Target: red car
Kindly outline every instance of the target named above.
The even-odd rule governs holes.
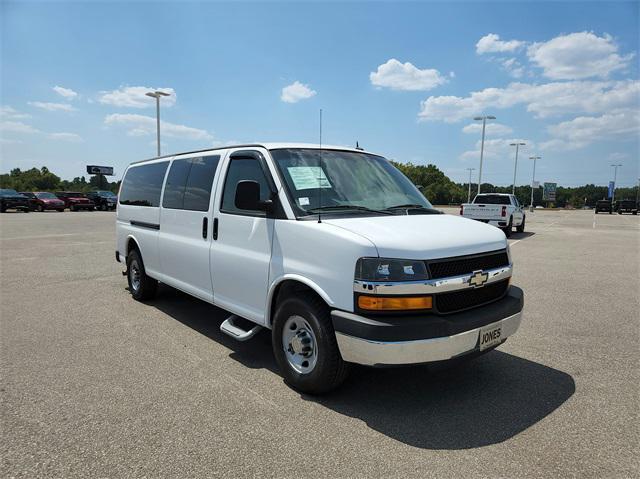
[[[32,210],[42,212],[48,210],[56,210],[60,212],[63,212],[65,208],[65,202],[61,200],[55,195],[49,192],[21,192],[21,194],[27,196],[29,199],[30,206]]]
[[[73,211],[77,211],[83,209],[91,211],[94,211],[95,205],[84,193],[76,192],[56,192],[55,194],[60,200],[64,201],[66,207]]]

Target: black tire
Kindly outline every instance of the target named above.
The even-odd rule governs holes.
[[[526,216],[523,216],[522,224],[516,227],[516,231],[519,233],[523,233],[525,230],[525,228]]]
[[[89,211],[93,212],[94,211],[94,207],[92,207],[88,209]]]
[[[75,212],[77,211],[77,208],[76,208],[72,206],[69,207],[70,211]]]
[[[38,211],[40,212],[44,212],[45,211],[44,206],[45,205],[39,205],[38,207]]]
[[[514,218],[510,217],[509,222],[507,227],[503,228],[503,231],[506,237],[508,238],[511,236],[512,232],[513,219]]]
[[[598,212],[596,209],[595,212],[596,216],[598,213]]]
[[[106,205],[102,204],[104,205],[101,205],[100,210],[103,211],[107,211],[107,209],[108,209]]]
[[[631,213],[634,215],[637,215],[637,211],[635,211]]]
[[[612,211],[609,211],[610,216],[612,213]]]
[[[23,208],[22,211],[25,213],[30,213],[31,211],[31,210],[28,206],[27,208]]]
[[[3,204],[1,205],[0,206],[0,213],[4,213],[6,212],[6,208],[4,204]]]
[[[285,382],[298,391],[310,394],[321,394],[332,390],[339,386],[348,375],[348,363],[344,362],[340,354],[335,335],[329,309],[321,299],[309,293],[286,297],[278,306],[274,317],[272,333],[272,344],[275,358]],[[312,370],[306,374],[296,371],[289,361],[283,343],[283,331],[285,323],[294,316],[302,317],[313,330],[317,352],[316,363]]]
[[[127,270],[127,276],[130,293],[135,300],[142,301],[152,299],[155,295],[157,291],[158,281],[146,275],[143,260],[138,250],[134,248],[129,253],[126,260]]]
[[[62,209],[59,209],[56,211],[60,212],[64,212],[65,211],[63,207]]]

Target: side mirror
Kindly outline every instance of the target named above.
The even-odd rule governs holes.
[[[268,212],[272,209],[273,203],[271,200],[263,201],[259,200],[261,195],[260,186],[258,182],[249,180],[239,181],[236,188],[235,200],[234,201],[236,208],[243,210],[258,211],[264,211]]]

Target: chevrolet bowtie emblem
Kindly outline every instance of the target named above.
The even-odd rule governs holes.
[[[468,284],[476,288],[482,287],[487,282],[489,277],[488,273],[483,273],[482,270],[478,270],[473,272],[473,273],[469,279]]]

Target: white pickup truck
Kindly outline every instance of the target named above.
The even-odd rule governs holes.
[[[472,203],[466,203],[461,205],[460,210],[460,215],[467,218],[488,223],[494,226],[501,228],[507,237],[511,236],[512,228],[515,227],[518,232],[524,232],[526,217],[525,213],[516,196],[511,194],[492,193],[488,194],[480,194],[475,197]]]

